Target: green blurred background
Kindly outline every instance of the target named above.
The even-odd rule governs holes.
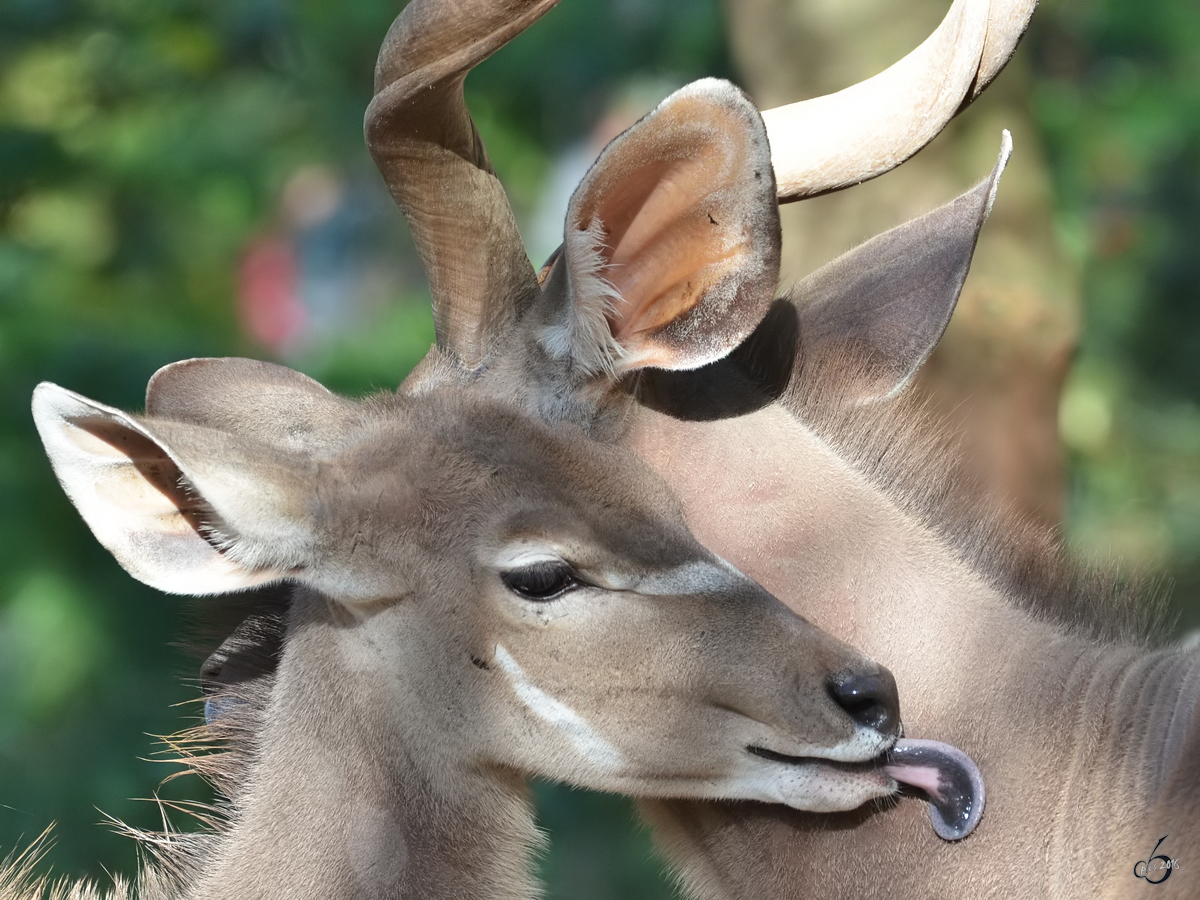
[[[57,821],[56,871],[76,875],[133,870],[134,848],[97,824],[102,811],[146,828],[158,824],[155,806],[128,799],[151,796],[167,770],[148,734],[166,734],[195,721],[197,659],[179,647],[196,609],[134,583],[96,544],[55,483],[28,414],[34,384],[49,379],[116,406],[138,409],[147,378],[162,364],[194,356],[244,355],[278,359],[352,395],[395,385],[433,339],[426,290],[406,233],[363,148],[361,130],[376,50],[398,7],[395,2],[293,0],[0,0],[0,848],[17,847]],[[1051,162],[1056,232],[1083,274],[1085,325],[1060,416],[1071,475],[1065,532],[1079,551],[1168,575],[1182,598],[1200,596],[1200,99],[1200,6],[1192,0],[1047,0],[1022,51],[1032,75],[1031,110]],[[545,194],[575,174],[605,112],[625,115],[696,76],[736,76],[717,0],[569,0],[471,76],[467,97],[535,255],[550,251]],[[664,898],[672,893],[625,801],[539,785],[539,808],[554,845],[542,866],[554,898]],[[185,778],[162,789],[169,798],[203,797],[203,786]],[[1180,602],[1181,628],[1200,625],[1200,605]]]

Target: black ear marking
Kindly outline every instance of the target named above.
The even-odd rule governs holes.
[[[210,598],[206,600],[203,631],[209,632],[228,631],[218,647],[207,656],[200,670],[201,688],[206,695],[216,693],[226,688],[274,674],[281,656],[286,628],[286,619],[295,587],[293,583],[281,583],[230,598]],[[240,619],[235,626],[229,627],[229,620]]]
[[[682,420],[709,421],[739,416],[758,410],[782,396],[791,381],[799,347],[799,320],[796,308],[786,300],[776,300],[751,335],[726,357],[701,368],[689,371],[647,369],[627,379],[627,388],[643,405]]]

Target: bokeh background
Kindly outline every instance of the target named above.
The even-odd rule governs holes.
[[[98,824],[102,812],[148,828],[158,823],[151,797],[170,768],[156,758],[153,738],[195,722],[198,660],[182,646],[196,609],[132,582],[94,541],[53,480],[27,412],[33,385],[48,378],[118,407],[139,408],[146,379],[162,364],[194,356],[246,355],[282,361],[352,395],[394,386],[433,340],[427,290],[404,228],[361,143],[376,48],[399,6],[391,0],[0,0],[0,849],[18,848],[56,821],[55,870],[74,875],[133,870],[134,848]],[[873,232],[951,198],[987,171],[1003,125],[1013,128],[1019,151],[996,212],[994,248],[972,277],[962,314],[920,388],[977,433],[1000,422],[979,453],[995,477],[992,491],[1063,531],[1076,552],[1169,578],[1182,635],[1199,623],[1200,561],[1200,7],[1193,0],[1046,0],[1018,56],[989,99],[928,150],[941,180],[897,189],[901,200],[846,191],[790,218],[787,275],[794,278]],[[601,145],[674,87],[706,74],[733,77],[765,105],[840,87],[892,63],[932,29],[948,4],[926,0],[876,0],[836,5],[774,0],[626,0],[565,2],[471,77],[467,97],[537,262],[555,247],[567,194]],[[539,812],[553,844],[542,865],[553,898],[662,898],[673,894],[625,800],[539,785]],[[204,786],[185,778],[160,789],[170,799],[204,798]]]

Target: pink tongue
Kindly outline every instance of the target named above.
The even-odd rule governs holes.
[[[920,789],[928,798],[932,825],[938,836],[948,841],[960,840],[970,834],[978,824],[984,808],[985,790],[982,776],[973,761],[962,751],[948,744],[925,740],[900,740],[891,751],[883,770],[898,782]]]

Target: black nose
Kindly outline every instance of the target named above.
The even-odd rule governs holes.
[[[881,667],[877,672],[869,674],[855,673],[844,673],[832,676],[827,683],[827,689],[832,699],[849,714],[856,723],[876,730],[886,735],[895,734],[900,724],[899,700],[895,681],[890,671]]]

